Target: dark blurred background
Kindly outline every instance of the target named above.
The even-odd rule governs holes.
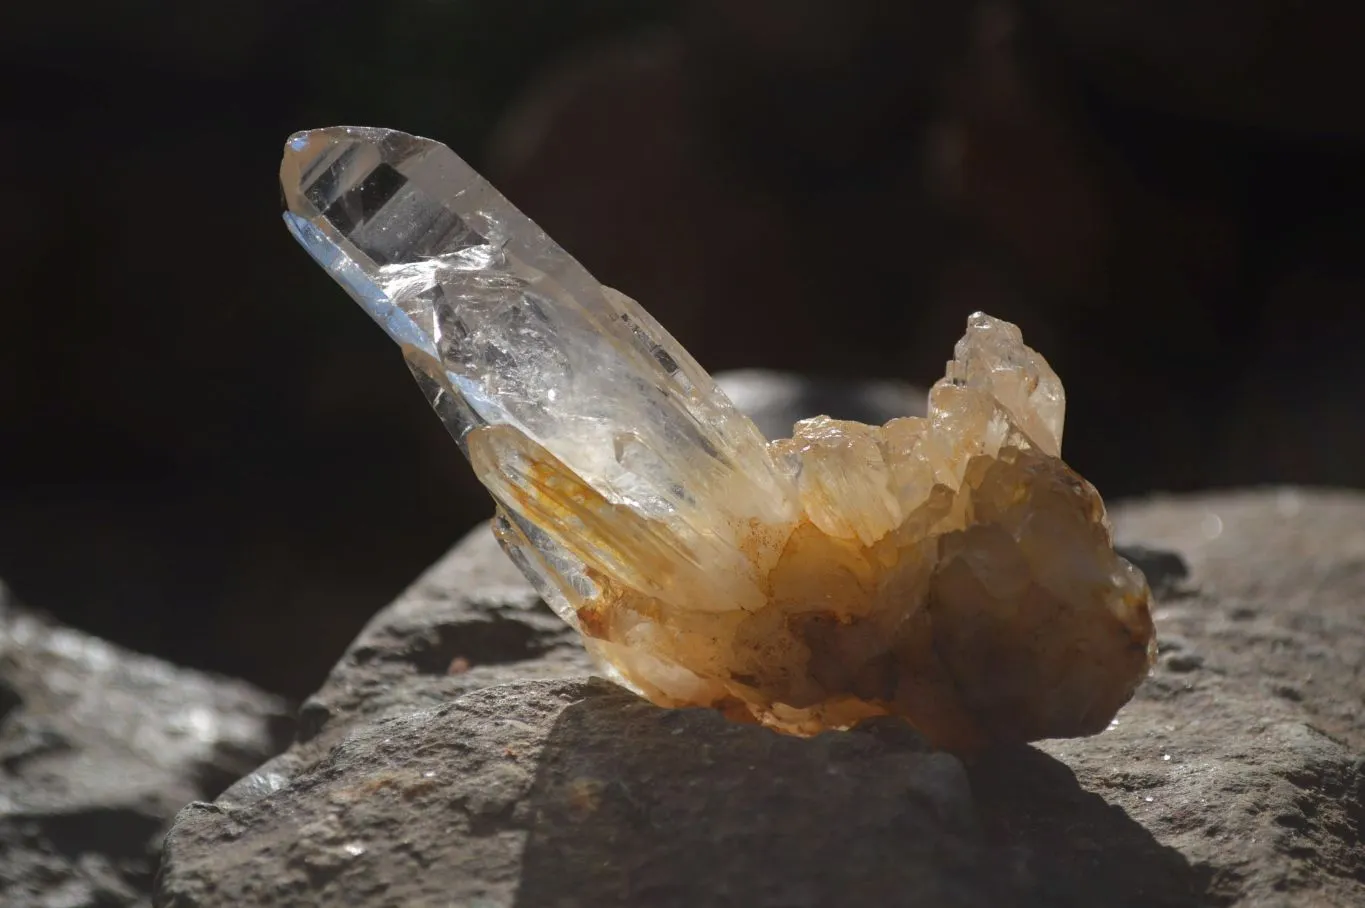
[[[0,275],[0,574],[29,602],[100,635],[188,664],[240,675],[295,697],[310,691],[364,621],[491,508],[386,339],[294,245],[279,221],[278,163],[284,138],[295,129],[342,123],[392,126],[447,141],[605,281],[640,299],[711,370],[754,365],[829,375],[933,381],[974,308],[1016,321],[1064,377],[1069,395],[1067,458],[1109,497],[1265,482],[1364,485],[1365,175],[1365,6],[1354,0],[669,0],[331,0],[239,0],[235,4],[132,0],[119,4],[9,4],[0,17]]]

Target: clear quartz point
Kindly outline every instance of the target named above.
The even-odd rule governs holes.
[[[1097,733],[1131,695],[1154,656],[1146,580],[1115,552],[1099,494],[1060,459],[1065,398],[1059,378],[1013,325],[976,312],[930,399],[926,417],[895,419],[880,427],[816,417],[795,425],[792,438],[768,443],[685,350],[633,301],[601,284],[447,147],[430,140],[384,129],[341,127],[300,132],[288,140],[281,170],[288,226],[296,238],[397,343],[419,384],[499,505],[493,533],[553,609],[580,633],[609,676],[665,706],[704,705],[801,735],[888,713],[906,718],[942,746],[966,752],[987,743]]]
[[[603,285],[444,144],[384,128],[334,127],[297,133],[287,143],[281,170],[288,228],[308,251],[403,349],[407,363],[451,433],[468,450],[468,433],[481,427],[504,426],[550,454],[609,504],[627,506],[666,525],[697,564],[735,548],[716,534],[750,521],[781,522],[791,519],[788,480],[776,470],[760,431],[737,410],[690,355],[634,301]],[[716,508],[729,518],[717,527]],[[504,508],[517,505],[497,495]]]

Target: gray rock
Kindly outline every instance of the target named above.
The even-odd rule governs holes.
[[[305,710],[300,743],[210,803],[187,807],[168,839],[157,894],[162,906],[405,905],[786,905],[1251,906],[1360,904],[1365,897],[1365,759],[1365,495],[1286,491],[1146,501],[1113,509],[1118,537],[1155,573],[1162,655],[1150,680],[1105,734],[988,755],[967,768],[947,755],[926,753],[916,735],[895,721],[802,741],[727,723],[707,711],[661,711],[587,675],[589,669],[575,641],[536,600],[481,528],[370,624]]]
[[[237,807],[197,804],[184,811],[170,839],[160,895],[164,905],[547,905],[772,906],[840,904],[849,891],[890,904],[984,906],[981,857],[965,772],[952,757],[928,752],[913,735],[831,734],[806,742],[735,724],[707,710],[662,711],[603,681],[526,681],[482,689],[449,703],[362,725],[279,794]]]
[[[1094,738],[1044,742],[1023,756],[998,756],[973,770],[971,777],[989,839],[1013,852],[1022,890],[1039,894],[1038,904],[1229,905],[1365,905],[1365,774],[1365,526],[1365,495],[1281,490],[1152,500],[1116,507],[1113,514],[1118,540],[1181,555],[1183,570],[1162,558],[1179,583],[1164,583],[1155,614],[1162,652],[1154,672],[1110,729]],[[1077,817],[1063,805],[1084,796],[1102,801]],[[1029,766],[1048,757],[1065,767],[1053,779]]]
[[[320,756],[358,719],[372,720],[445,703],[467,692],[512,681],[587,676],[592,667],[574,632],[542,603],[513,564],[504,556],[486,527],[480,527],[369,623],[347,651],[319,691],[305,701],[301,708],[298,751]]]
[[[14,603],[0,585],[0,904],[49,908],[112,907],[147,903],[163,834],[175,812],[195,798],[211,797],[286,744],[290,723],[285,702],[240,683],[174,667],[159,660],[131,653],[74,630],[56,625]]]

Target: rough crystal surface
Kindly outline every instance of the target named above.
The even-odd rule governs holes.
[[[1116,555],[1099,493],[1060,459],[1065,404],[1061,381],[1012,324],[973,314],[923,417],[895,419],[880,427],[819,417],[796,424],[792,438],[768,444],[691,357],[637,303],[602,285],[445,146],[383,129],[341,127],[296,134],[287,144],[281,175],[292,233],[400,345],[411,370],[498,504],[495,531],[505,549],[613,678],[661,705],[711,705],[732,716],[803,735],[884,714],[901,715],[946,748],[971,751],[988,743],[1090,734],[1103,729],[1146,673],[1155,650],[1147,585],[1140,572]]]

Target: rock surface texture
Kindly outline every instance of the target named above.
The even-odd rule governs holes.
[[[1161,654],[1155,671],[1110,729],[1096,737],[997,751],[969,766],[938,752],[894,720],[878,719],[857,731],[797,739],[727,722],[710,710],[660,710],[607,683],[590,680],[577,636],[543,606],[481,528],[371,623],[317,694],[304,705],[299,742],[219,797],[184,809],[166,843],[156,902],[168,908],[309,905],[399,906],[986,905],[1050,906],[1353,905],[1365,898],[1365,763],[1365,496],[1286,490],[1147,501],[1114,507],[1117,536],[1154,584]]]
[[[75,630],[55,625],[15,604],[0,585],[0,905],[32,908],[117,908],[148,903],[163,834],[177,811],[192,799],[213,796],[286,744],[290,724],[285,703],[241,683],[175,667],[156,659],[131,653]]]

